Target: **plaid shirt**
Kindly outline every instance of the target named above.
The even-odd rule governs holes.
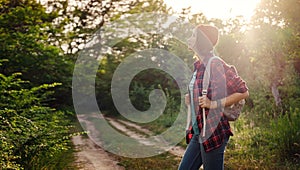
[[[212,101],[220,99],[237,92],[242,93],[246,92],[248,89],[245,83],[238,75],[235,68],[226,64],[223,60],[215,59],[211,61],[211,66],[210,81],[209,86],[207,90],[207,97]],[[213,150],[221,146],[224,141],[225,135],[232,136],[233,134],[231,130],[229,122],[220,109],[209,109],[205,108],[206,120],[206,136],[200,138],[206,152]],[[193,91],[195,110],[196,115],[198,124],[199,131],[201,134],[203,126],[202,109],[199,105],[198,97],[202,95],[202,85],[203,77],[205,70],[205,66],[208,61],[209,57],[206,58],[204,58],[203,62],[197,60],[194,64],[194,71],[198,70],[197,71],[196,78]]]

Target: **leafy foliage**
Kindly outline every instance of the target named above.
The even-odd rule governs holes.
[[[70,100],[65,96],[70,96],[70,88],[72,68],[72,61],[68,56],[64,56],[61,49],[49,44],[50,35],[57,34],[61,31],[53,26],[52,22],[58,14],[54,12],[48,14],[45,8],[40,4],[34,0],[30,0],[12,1],[6,0],[0,2],[0,59],[9,59],[5,66],[1,68],[0,72],[7,76],[17,72],[22,72],[22,79],[32,82],[29,85],[37,86],[45,83],[60,82],[63,84],[56,90],[56,97],[61,102],[68,104]]]
[[[65,52],[69,54],[75,54],[82,50],[85,44],[92,36],[97,30],[103,27],[107,22],[115,20],[119,18],[125,14],[129,14],[147,12],[166,12],[166,6],[162,0],[127,0],[123,1],[119,0],[108,0],[104,1],[94,0],[89,0],[82,2],[82,0],[65,1],[55,0],[48,0],[44,5],[48,11],[59,13],[55,20],[55,25],[59,26],[60,28],[64,29],[63,34],[53,36],[53,40],[64,40],[57,42],[65,47]]]
[[[66,113],[60,111],[56,111],[55,109],[45,106],[45,103],[49,98],[52,92],[47,89],[60,85],[59,83],[47,84],[27,89],[25,87],[28,82],[22,80],[18,77],[21,73],[17,73],[7,76],[0,74],[0,123],[0,156],[0,165],[1,169],[42,169],[54,167],[58,161],[58,156],[64,151],[68,149],[69,136],[69,123],[66,118]]]

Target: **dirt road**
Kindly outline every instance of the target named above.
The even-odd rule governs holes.
[[[82,170],[124,170],[125,168],[118,165],[118,162],[108,153],[93,142],[90,138],[80,136],[76,136],[72,138],[72,142],[73,142],[77,151],[75,157],[76,157],[75,166]],[[109,123],[117,129],[132,138],[137,139],[141,143],[145,142],[146,137],[145,134],[151,135],[154,134],[150,131],[141,127],[136,124],[122,120],[118,120],[110,118],[106,118]],[[169,150],[170,153],[179,157],[183,155],[184,151],[184,148],[176,146]],[[91,131],[95,130],[92,124],[87,121],[84,116],[80,116],[82,117],[78,117],[81,121],[85,121],[87,131]]]
[[[73,145],[74,143],[75,147],[76,151],[77,149],[76,155],[75,153],[76,160],[74,163],[74,165],[79,168],[77,169],[84,170],[122,170],[126,169],[122,167],[117,165],[118,162],[117,162],[104,150],[98,146],[92,141],[88,138],[80,136],[76,136],[72,138]]]

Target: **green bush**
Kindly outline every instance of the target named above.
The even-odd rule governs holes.
[[[155,88],[152,86],[148,88],[144,86],[140,83],[134,82],[132,84],[132,90],[130,90],[130,98],[132,103],[135,108],[139,110],[144,111],[148,110],[150,106],[149,97],[150,92]]]
[[[300,154],[300,118],[299,109],[290,109],[290,111],[274,119],[273,114],[263,113],[263,112],[255,114],[254,111],[242,114],[238,121],[231,123],[235,135],[231,138],[227,148],[225,165],[229,169],[298,169],[300,166],[299,158]]]
[[[0,59],[9,59],[1,69],[1,73],[5,75],[10,75],[16,72],[22,72],[22,79],[30,81],[30,87],[37,86],[54,82],[62,82],[63,84],[56,89],[54,95],[56,99],[57,103],[50,103],[54,106],[71,105],[71,80],[74,61],[71,57],[63,54],[63,51],[58,47],[63,38],[62,31],[57,24],[53,24],[58,15],[57,11],[49,12],[39,1],[33,0],[21,0],[17,1],[7,0],[1,0],[0,5]]]
[[[297,107],[297,109],[290,109],[290,112],[285,113],[284,115],[280,115],[278,118],[271,121],[270,130],[268,134],[269,144],[270,150],[272,150],[277,157],[281,160],[284,161],[288,160],[296,163],[300,163],[300,111]]]
[[[55,169],[58,156],[63,152],[67,150],[69,146],[69,122],[67,121],[65,113],[46,106],[45,102],[51,99],[49,95],[53,93],[47,89],[60,85],[60,83],[46,84],[28,89],[24,87],[29,83],[17,78],[21,73],[16,73],[9,76],[6,76],[0,73],[0,139],[0,169]]]

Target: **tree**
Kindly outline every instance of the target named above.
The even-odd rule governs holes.
[[[292,0],[288,1],[278,0],[262,0],[260,6],[256,9],[256,13],[251,22],[252,29],[247,32],[246,37],[246,44],[248,44],[248,55],[250,58],[252,69],[255,76],[257,81],[268,87],[273,95],[276,106],[281,107],[282,105],[282,94],[280,94],[280,88],[289,84],[287,77],[290,77],[292,73],[290,69],[290,63],[297,61],[296,57],[299,52],[299,47],[296,46],[299,44],[299,29],[294,22],[298,20],[300,16],[296,13],[288,12],[287,11],[296,11],[300,8],[300,3]]]
[[[114,20],[120,17],[125,14],[139,13],[146,12],[154,12],[165,11],[166,8],[162,0],[112,0],[104,1],[94,0],[90,0],[82,2],[82,0],[65,1],[53,0],[49,0],[44,6],[50,11],[59,13],[53,23],[58,27],[64,30],[62,34],[56,35],[52,35],[52,41],[58,44],[63,47],[65,52],[69,54],[74,54],[76,53],[84,48],[84,44],[88,42],[92,35],[98,30],[103,27],[106,22]]]
[[[110,87],[111,79],[116,68],[124,58],[133,53],[137,51],[152,47],[156,47],[162,44],[158,39],[162,38],[158,35],[147,33],[147,36],[139,36],[135,37],[130,35],[129,37],[125,37],[120,43],[115,44],[112,48],[112,54],[106,54],[100,62],[100,67],[98,71],[96,81],[97,91],[96,91],[98,99],[101,100],[100,107],[107,109],[111,109],[113,106],[111,99],[110,92]],[[111,5],[103,11],[100,15],[106,15],[100,23],[87,22],[83,19],[78,21],[77,24],[80,31],[85,31],[78,37],[71,40],[72,41],[80,42],[77,46],[74,42],[74,46],[69,46],[70,51],[67,53],[74,51],[82,43],[88,42],[93,34],[99,29],[104,29],[103,27],[110,21],[112,22],[118,19],[124,15],[137,14],[145,12],[165,12],[166,10],[164,5],[162,5],[163,1],[159,0],[143,0],[141,1],[108,1]],[[75,15],[79,15],[81,13],[85,13],[89,15],[88,19],[97,19],[98,16],[94,17],[98,12],[94,12],[86,13],[87,8],[81,8],[75,13],[71,14],[67,14],[67,16]],[[85,5],[90,5],[92,9],[97,9],[96,11],[104,10],[100,7],[106,4],[99,3],[91,3],[95,1],[90,1]],[[105,37],[114,36],[114,32],[106,35],[104,30],[101,34],[101,37]],[[136,39],[136,43],[129,40]],[[146,40],[149,44],[142,43]],[[86,50],[80,50],[82,54]],[[141,21],[139,22],[144,23],[148,21]],[[83,39],[78,41],[77,38]],[[100,55],[95,53],[95,57],[96,56]],[[74,35],[78,34],[75,31]],[[85,63],[86,66],[89,63]],[[84,23],[86,24],[79,24]],[[153,79],[154,77],[150,78]]]
[[[50,34],[57,34],[61,31],[53,27],[52,22],[57,17],[57,13],[55,12],[48,13],[45,8],[34,0],[11,1],[7,0],[5,1],[0,1],[0,59],[9,59],[4,68],[1,68],[1,72],[6,75],[9,75],[16,72],[22,72],[22,79],[30,81],[32,85],[40,85],[46,83],[60,82],[64,84],[57,90],[56,97],[60,98],[59,103],[67,103],[66,101],[70,95],[70,84],[72,69],[72,61],[66,56],[65,56],[60,48],[53,45],[49,45],[48,39]]]

